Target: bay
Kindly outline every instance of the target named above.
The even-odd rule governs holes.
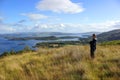
[[[17,51],[23,50],[26,46],[28,46],[32,49],[35,50],[35,49],[36,48],[32,47],[36,45],[36,43],[41,42],[51,42],[58,41],[58,40],[18,40],[20,41],[14,40],[9,40],[1,37],[0,40],[0,55],[5,52],[8,52],[12,50]],[[59,40],[60,41],[74,41],[79,40],[77,38],[75,39],[63,39]]]

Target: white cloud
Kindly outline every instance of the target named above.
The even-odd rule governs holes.
[[[15,28],[11,27],[11,25],[7,24],[5,24],[1,23],[0,26],[0,33],[9,33],[17,31],[16,30]]]
[[[42,14],[29,13],[24,13],[20,15],[27,16],[29,19],[34,20],[40,20],[48,18],[49,17]]]
[[[0,33],[10,33],[15,31],[15,29],[10,26],[12,25],[4,23],[4,19],[1,15],[0,18]]]
[[[0,33],[4,33],[19,32],[61,32],[76,33],[89,32],[93,31],[102,32],[111,30],[116,29],[120,29],[120,21],[107,21],[103,23],[84,24],[76,24],[68,23],[64,23],[50,24],[51,23],[47,24],[42,24],[40,23],[34,24],[30,26],[23,24],[13,25],[15,24],[10,24],[0,23]]]
[[[70,32],[68,33],[73,32],[73,33],[88,32],[95,31],[102,32],[107,31],[115,29],[119,29],[120,27],[120,21],[106,21],[108,22],[100,23],[86,24],[73,24],[69,23],[67,24],[63,23],[57,24],[35,24],[35,25],[32,29],[32,30],[36,31],[45,32],[43,31],[48,32]]]
[[[0,24],[4,19],[1,15],[0,18]]]
[[[0,20],[4,20],[3,19],[0,15]]]
[[[64,24],[34,24],[36,25],[32,28],[35,30],[40,31],[58,31],[59,32],[64,29],[65,25],[64,27]]]
[[[84,10],[84,8],[79,4],[81,3],[74,3],[70,0],[43,0],[39,2],[36,7],[38,10],[47,10],[59,13],[63,12],[64,13],[71,13],[71,14],[83,12]]]

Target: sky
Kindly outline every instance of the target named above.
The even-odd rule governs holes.
[[[93,32],[102,32],[111,30],[116,29],[120,29],[120,0],[0,0],[0,33],[8,33],[27,32],[59,32],[74,33]]]

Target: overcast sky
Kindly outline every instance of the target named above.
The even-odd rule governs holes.
[[[95,31],[100,32],[107,31],[120,28],[120,0],[0,0],[0,33],[4,33],[23,32],[66,32],[75,33],[88,32]]]

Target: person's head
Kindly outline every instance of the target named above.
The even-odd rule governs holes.
[[[95,40],[96,36],[94,33],[92,36]]]

